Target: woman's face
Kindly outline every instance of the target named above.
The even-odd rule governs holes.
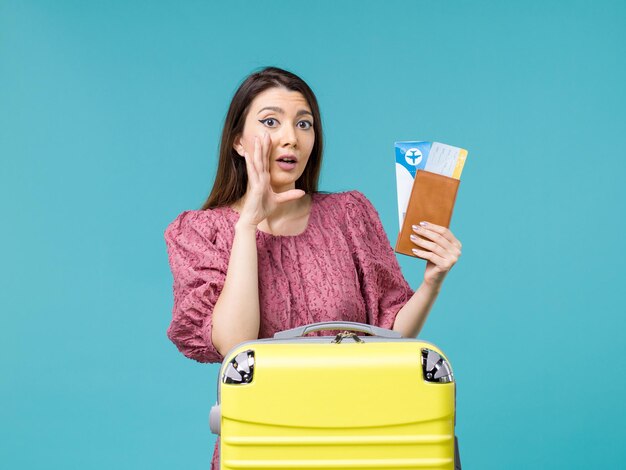
[[[254,136],[261,138],[266,131],[270,137],[269,161],[270,181],[274,192],[281,192],[295,188],[295,182],[303,173],[315,142],[315,135],[313,125],[313,116],[307,101],[301,93],[282,88],[274,87],[266,90],[258,95],[252,102],[244,124],[243,133],[235,139],[233,146],[240,156],[244,156],[244,150],[252,157],[254,153]]]

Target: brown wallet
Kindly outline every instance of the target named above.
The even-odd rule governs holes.
[[[412,226],[424,221],[447,227],[449,226],[460,180],[430,172],[422,170],[417,170],[403,224],[398,237],[395,249],[396,252],[410,256],[419,257],[412,252],[412,248],[424,249],[411,241],[410,237],[413,232]]]

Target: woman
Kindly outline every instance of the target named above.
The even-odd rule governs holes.
[[[168,336],[184,355],[201,362],[220,362],[229,349],[244,341],[273,336],[275,332],[314,322],[340,320],[367,323],[398,331],[405,337],[417,336],[448,272],[460,256],[461,244],[447,228],[425,223],[414,228],[425,240],[414,237],[415,253],[428,260],[421,286],[414,293],[404,278],[376,211],[364,195],[356,191],[326,195],[317,191],[323,147],[321,120],[317,100],[308,85],[297,76],[281,69],[270,67],[249,76],[237,90],[229,108],[222,135],[218,168],[213,188],[201,211],[184,211],[168,227],[165,234],[174,281],[174,309]],[[212,466],[216,468],[217,444]]]

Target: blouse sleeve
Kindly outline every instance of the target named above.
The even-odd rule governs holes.
[[[172,320],[167,332],[169,338],[185,356],[200,362],[220,362],[224,359],[212,343],[212,315],[214,307],[223,287],[226,275],[229,255],[217,247],[215,241],[217,230],[208,216],[209,211],[185,211],[166,228],[165,237],[170,265],[173,276],[173,292],[174,300]]]
[[[347,228],[353,247],[353,252],[361,286],[361,290],[366,306],[368,323],[383,328],[392,329],[398,311],[406,304],[414,293],[404,277],[376,210],[369,200],[361,192],[351,190],[348,194],[347,209]]]

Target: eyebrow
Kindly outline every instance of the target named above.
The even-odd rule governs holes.
[[[270,110],[281,114],[284,114],[284,110],[282,108],[273,106],[269,106],[261,109],[257,114],[257,115],[266,110]],[[313,117],[312,113],[309,111],[304,109],[300,109],[296,114],[296,117],[306,114],[311,115],[309,116]]]

